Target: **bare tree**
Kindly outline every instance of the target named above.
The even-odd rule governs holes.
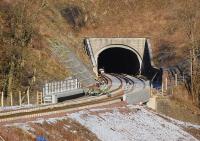
[[[182,29],[185,33],[186,35],[189,48],[190,52],[191,64],[191,93],[193,98],[193,102],[198,106],[200,106],[200,87],[199,83],[200,81],[200,77],[199,73],[200,71],[200,67],[198,66],[199,60],[197,56],[198,56],[200,48],[200,34],[199,30],[200,26],[200,2],[197,0],[184,0],[183,3],[183,4],[177,13],[178,15],[178,21],[182,27]]]
[[[44,7],[45,3],[41,0],[41,2],[40,6],[37,10],[33,11],[29,11],[35,1],[33,0],[21,0],[14,3],[11,4],[13,5],[7,5],[0,9],[0,41],[3,43],[0,46],[0,48],[2,48],[4,56],[1,60],[0,70],[4,77],[3,88],[2,88],[5,94],[5,95],[9,97],[9,95],[13,88],[13,82],[18,83],[16,82],[23,83],[24,79],[28,79],[26,74],[27,74],[23,65],[25,52],[25,48],[28,48],[32,43],[32,39],[36,34],[36,30],[34,25],[35,21],[36,20],[38,15]],[[2,20],[5,22],[1,22]],[[31,84],[27,84],[25,85],[29,85]]]

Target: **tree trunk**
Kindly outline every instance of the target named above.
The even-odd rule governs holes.
[[[7,90],[7,96],[10,97],[10,94],[12,90],[13,79],[14,73],[14,67],[15,65],[13,59],[10,64],[10,67],[8,77]]]

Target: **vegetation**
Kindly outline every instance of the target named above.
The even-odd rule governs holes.
[[[82,40],[86,37],[147,37],[151,39],[153,49],[154,61],[158,67],[167,67],[176,65],[184,59],[191,59],[193,64],[191,85],[191,89],[190,93],[193,97],[193,101],[196,105],[200,105],[199,67],[198,65],[199,57],[196,56],[199,54],[199,28],[200,24],[199,18],[200,0],[137,0],[131,1],[127,0],[123,1],[119,0],[114,1],[110,0],[83,1],[77,0],[40,0],[36,1],[28,0],[4,0],[0,2],[1,6],[0,15],[0,38],[1,56],[0,78],[1,88],[7,96],[11,90],[16,91],[20,89],[26,90],[29,88],[33,90],[38,89],[45,80],[63,79],[70,71],[61,66],[57,59],[51,56],[50,47],[55,43],[68,47],[90,68],[90,61],[84,54]],[[182,68],[182,71],[189,74],[190,66],[186,69]],[[192,52],[190,56],[190,49]]]
[[[22,85],[26,86],[30,86],[31,84],[30,79],[34,80],[34,73],[30,74],[23,69],[24,65],[24,58],[25,48],[28,48],[34,35],[34,31],[31,19],[32,18],[26,11],[27,8],[25,3],[17,3],[16,5],[12,6],[4,7],[3,11],[2,12],[2,19],[4,19],[4,23],[2,29],[1,40],[2,44],[2,48],[7,48],[4,53],[7,55],[1,55],[4,57],[1,63],[2,63],[1,68],[2,75],[4,75],[4,81],[3,90],[6,96],[11,93],[13,85],[14,79],[20,80],[25,80],[24,84]],[[22,81],[18,82],[22,83]],[[30,76],[25,76],[28,75]]]
[[[181,9],[177,11],[178,17],[178,19],[181,24],[183,30],[187,38],[186,37],[187,41],[188,49],[190,51],[191,75],[191,92],[193,99],[194,104],[200,107],[200,69],[199,64],[200,58],[198,57],[200,54],[200,30],[199,32],[200,24],[200,19],[199,21],[200,15],[200,3],[197,1],[189,1],[189,0],[184,2]]]
[[[37,90],[41,90],[41,87],[45,80],[52,79],[52,74],[48,75],[46,71],[47,67],[49,70],[48,74],[52,71],[56,71],[57,68],[63,70],[58,77],[64,79],[63,77],[67,76],[67,72],[62,68],[54,60],[56,59],[44,60],[42,59],[47,59],[50,57],[47,52],[43,47],[44,45],[42,41],[42,37],[38,34],[38,30],[35,25],[34,21],[37,20],[39,12],[45,7],[41,4],[37,11],[33,12],[29,11],[29,7],[33,4],[34,1],[25,0],[23,1],[15,2],[11,4],[1,2],[0,15],[0,53],[1,57],[0,62],[0,89],[4,92],[4,96],[8,99],[6,100],[9,101],[10,94],[13,93],[15,94],[14,97],[18,97],[18,91],[26,91],[29,89],[33,92]],[[54,65],[55,70],[51,70],[50,66],[45,66],[46,63],[49,63],[53,61],[52,65]],[[41,78],[43,80],[41,83]]]
[[[79,123],[71,119],[67,118],[66,119],[60,120],[56,122],[54,120],[44,120],[43,122],[37,123],[37,120],[34,124],[34,122],[20,123],[18,125],[12,126],[8,126],[0,127],[0,136],[4,138],[7,141],[13,141],[13,138],[15,138],[15,141],[35,141],[38,136],[46,137],[44,138],[49,141],[53,141],[56,139],[60,141],[65,141],[66,139],[70,141],[86,141],[90,140],[95,141],[99,141],[99,140],[95,134],[87,129],[87,128],[83,126]],[[13,134],[12,135],[12,136],[9,135]]]

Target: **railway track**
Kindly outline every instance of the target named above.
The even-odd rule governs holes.
[[[14,121],[19,119],[34,118],[50,115],[54,114],[58,114],[60,113],[73,111],[91,107],[101,106],[110,104],[118,102],[122,100],[122,97],[124,93],[129,94],[135,89],[135,84],[136,86],[137,81],[143,81],[129,75],[121,74],[104,74],[106,73],[102,74],[102,79],[107,83],[108,93],[111,95],[107,96],[108,95],[94,96],[84,97],[79,99],[71,100],[60,103],[43,106],[30,108],[28,109],[23,109],[14,111],[10,111],[2,113],[0,113],[0,123],[2,123]]]
[[[119,78],[112,75],[108,75],[106,74],[102,76],[106,79],[108,85],[109,91],[110,94],[111,92],[111,97],[108,97],[105,95],[97,97],[87,98],[89,99],[72,100],[65,102],[51,105],[39,107],[35,107],[33,108],[20,110],[5,112],[0,114],[0,122],[3,122],[12,121],[16,119],[22,118],[35,117],[39,117],[45,115],[49,115],[54,113],[58,113],[64,111],[76,110],[81,108],[82,107],[86,107],[94,105],[98,105],[112,102],[113,101],[120,101],[122,98],[123,93],[122,88],[122,79]],[[117,79],[118,83],[118,84],[114,86],[112,85],[114,80],[115,82]]]
[[[126,76],[128,75],[122,74],[117,76],[119,77],[123,80],[124,80],[125,85],[124,86],[124,91],[127,93],[131,92],[134,88],[135,82],[131,79],[128,77]]]

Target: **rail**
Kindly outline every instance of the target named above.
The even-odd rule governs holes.
[[[106,103],[110,103],[113,101],[121,101],[123,92],[121,88],[122,88],[122,80],[118,78],[119,79],[121,84],[115,89],[111,91],[109,91],[111,94],[111,96],[109,97],[105,95],[101,95],[103,96],[89,98],[87,99],[73,100],[66,102],[55,104],[39,107],[35,107],[30,109],[26,109],[22,110],[12,111],[0,114],[0,122],[6,122],[11,121],[22,118],[35,117],[41,116],[44,115],[49,115],[53,113],[59,113],[64,110],[65,111],[76,110],[80,109],[84,107],[90,106],[90,107],[94,106],[98,104],[100,105],[104,105]],[[108,82],[112,80],[106,76],[104,76],[107,80]],[[111,84],[113,83],[111,82],[110,82]]]

